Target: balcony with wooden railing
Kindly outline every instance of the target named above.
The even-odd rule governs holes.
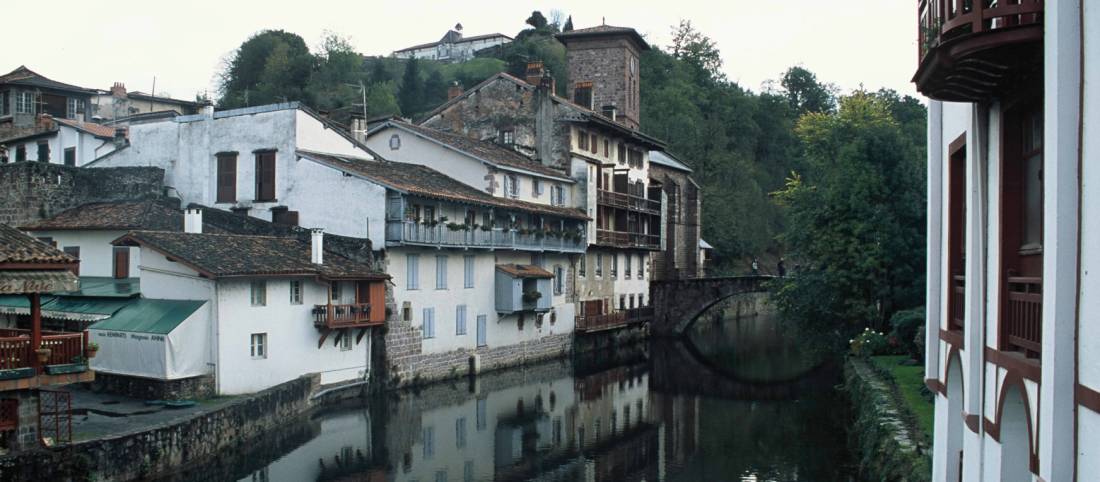
[[[385,313],[375,313],[374,310],[384,310],[384,306],[375,307],[368,303],[357,303],[355,304],[337,304],[315,305],[313,311],[315,327],[332,329],[349,328],[361,328],[384,325]]]
[[[621,248],[633,248],[653,250],[660,249],[660,236],[653,234],[617,231],[602,229],[597,230],[596,244],[602,246]]]
[[[660,200],[653,200],[641,196],[602,189],[597,189],[597,204],[603,206],[639,212],[652,215],[660,215],[661,205]]]
[[[640,324],[651,321],[655,312],[652,306],[618,310],[608,313],[577,316],[575,319],[575,331],[580,332],[593,332],[609,330]]]
[[[1008,351],[1018,351],[1030,358],[1039,358],[1041,354],[1042,336],[1042,282],[1040,277],[1007,277],[1006,300],[1004,304],[1004,312],[1001,317],[1001,328],[1002,348]]]
[[[965,321],[965,277],[961,275],[955,275],[952,279],[951,315],[949,319],[949,329],[960,331],[964,331]]]
[[[472,226],[454,229],[443,223],[431,225],[411,220],[390,220],[386,226],[386,241],[388,245],[400,245],[404,244],[439,247],[501,249],[509,249],[531,251],[551,251],[573,253],[580,253],[585,251],[585,242],[579,228],[565,231],[527,229],[519,228],[513,229],[496,227],[486,228]]]
[[[1009,93],[1026,83],[1042,83],[1043,0],[919,0],[918,5],[919,17],[918,42],[920,65],[913,79],[919,91],[930,98],[947,101],[974,102]]]
[[[44,361],[40,361],[38,352],[33,345],[31,330],[6,328],[0,330],[0,390],[14,388],[31,388],[44,385],[92,380],[91,373],[87,368],[88,358],[88,336],[86,332],[65,332],[43,331],[39,348],[49,350]],[[61,379],[48,377],[52,375],[64,375],[77,374],[79,379]],[[10,382],[37,377],[42,378],[9,386]],[[79,375],[88,373],[87,377]]]

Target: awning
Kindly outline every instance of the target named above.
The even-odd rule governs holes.
[[[536,265],[510,264],[505,264],[501,265],[497,265],[496,269],[509,275],[515,278],[551,278],[555,277],[552,273]]]
[[[133,299],[126,302],[124,307],[110,317],[87,327],[91,330],[106,330],[128,332],[158,334],[168,334],[189,317],[203,305],[206,301],[191,300]]]
[[[140,294],[140,278],[129,278],[117,279],[109,277],[87,277],[81,276],[79,288],[77,291],[62,293],[68,296],[118,297],[132,297]]]
[[[130,299],[106,298],[94,298],[59,296],[43,304],[42,311],[44,317],[58,319],[82,321],[99,321],[109,317],[127,305]]]
[[[0,294],[48,293],[58,291],[75,291],[79,289],[79,280],[72,272],[64,270],[6,270],[0,272]]]

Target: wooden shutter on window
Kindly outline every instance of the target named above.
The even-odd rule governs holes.
[[[256,153],[256,201],[271,201],[275,200],[275,152],[270,151]]]
[[[236,203],[236,165],[237,157],[235,153],[221,153],[217,155],[217,203]]]
[[[386,318],[385,309],[385,282],[371,282],[369,288],[369,302],[371,306],[369,320],[373,322],[384,322]]]
[[[119,279],[123,279],[128,278],[129,270],[129,248],[114,248],[114,278]]]

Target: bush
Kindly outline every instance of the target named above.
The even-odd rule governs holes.
[[[867,357],[886,354],[890,352],[890,346],[885,335],[867,328],[865,330],[850,341],[850,350],[853,355],[861,357]]]
[[[888,340],[894,342],[906,354],[917,360],[923,360],[922,347],[918,346],[916,339],[924,331],[925,321],[925,312],[923,307],[900,311],[894,314],[890,320],[891,330]]]

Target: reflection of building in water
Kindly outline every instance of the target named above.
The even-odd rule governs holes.
[[[380,482],[385,480],[385,465],[373,463],[371,437],[372,426],[370,415],[363,409],[352,411],[328,414],[320,422],[320,430],[317,436],[266,466],[239,480],[242,481],[321,481],[352,480]]]

